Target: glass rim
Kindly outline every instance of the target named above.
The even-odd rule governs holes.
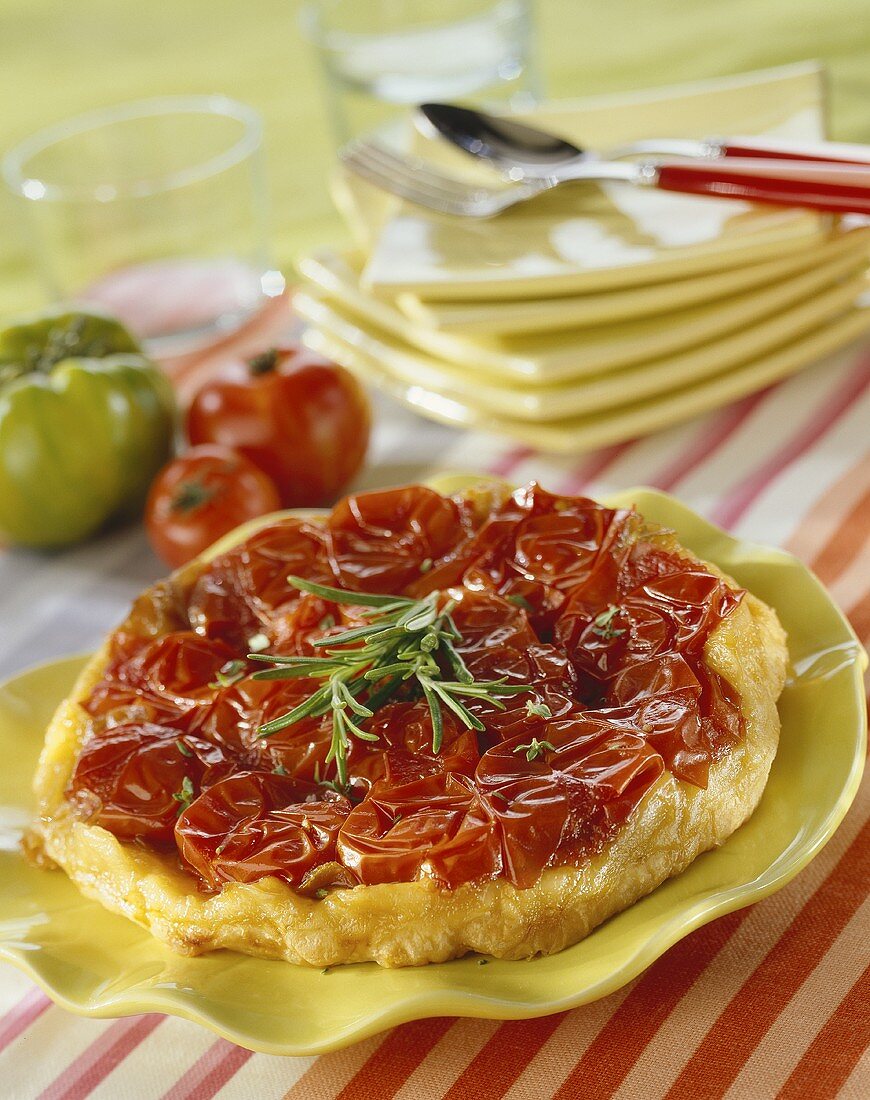
[[[361,41],[380,36],[383,32],[375,31],[351,31],[344,29],[327,27],[324,20],[325,12],[323,0],[304,0],[297,17],[300,28],[312,44],[316,47],[329,50],[346,48]],[[399,31],[385,32],[389,34],[406,34],[416,29],[441,25],[445,21],[436,17],[411,24]],[[492,11],[505,8],[512,2],[517,4],[518,0],[491,0]],[[337,7],[343,0],[330,0],[329,7]],[[463,17],[463,21],[467,21],[475,17],[472,13]],[[519,0],[521,4],[529,0]]]
[[[261,116],[254,108],[224,95],[194,95],[154,97],[91,110],[48,125],[29,135],[5,153],[0,164],[0,171],[6,184],[13,193],[32,201],[92,200],[106,202],[132,197],[142,198],[172,190],[210,178],[239,163],[256,151],[262,142],[263,128]],[[26,163],[40,153],[63,140],[117,123],[142,118],[186,114],[226,117],[243,123],[242,135],[224,150],[196,164],[156,177],[146,177],[126,183],[96,182],[92,185],[64,185],[31,175],[26,170]]]

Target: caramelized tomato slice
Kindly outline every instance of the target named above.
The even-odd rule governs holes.
[[[488,878],[498,873],[498,846],[493,840],[493,825],[472,782],[465,777],[451,773],[441,773],[396,786],[377,784],[362,803],[353,809],[342,826],[337,849],[342,862],[365,884],[411,881],[429,877],[451,888],[470,881]]]
[[[646,582],[626,595],[622,604],[633,625],[627,649],[629,660],[636,655],[645,657],[666,648],[690,655],[699,655],[711,631],[739,601],[723,582],[701,568],[693,566]]]
[[[200,734],[238,756],[245,765],[270,770],[278,768],[289,775],[309,782],[334,781],[336,777],[335,763],[327,761],[332,735],[332,725],[330,716],[309,716],[266,737],[260,737],[259,731],[262,726],[290,712],[321,685],[305,678],[286,680],[256,680],[248,676],[218,694],[199,727]],[[347,756],[351,771],[356,775],[376,777],[383,773],[381,746],[353,738]]]
[[[350,809],[349,801],[339,795],[288,777],[259,771],[243,771],[213,785],[181,814],[175,826],[175,835],[183,865],[198,876],[208,888],[217,889],[227,881],[253,882],[270,875],[282,878],[292,886],[299,886],[310,871],[319,864],[333,860],[338,829]]]
[[[318,583],[335,584],[335,577],[330,567],[322,527],[294,518],[286,518],[263,529],[239,546],[215,559],[198,578],[189,596],[188,611],[191,625],[196,632],[225,639],[236,648],[246,649],[249,638],[263,631],[271,638],[271,628],[274,620],[292,611],[300,594],[288,581],[288,575],[301,576]]]
[[[563,716],[579,708],[575,698],[576,676],[572,664],[558,648],[539,643],[523,609],[492,592],[483,591],[453,590],[449,594],[459,599],[452,617],[462,637],[456,648],[476,680],[504,679],[507,683],[528,686],[531,691],[500,699],[501,707],[470,700],[467,707],[486,725],[488,731],[502,737],[510,737],[536,725],[540,720],[531,708],[543,706],[550,716]]]
[[[462,638],[457,647],[470,671],[478,678],[489,678],[489,670],[498,667],[501,652],[522,650],[539,642],[523,609],[490,591],[472,591],[461,589],[450,590],[449,595],[457,601],[451,616]]]
[[[475,731],[466,729],[448,710],[443,715],[443,734],[441,750],[436,754],[432,749],[433,734],[430,711],[425,701],[390,703],[378,710],[373,718],[366,722],[366,729],[378,737],[377,743],[353,742],[352,749],[354,756],[350,769],[355,776],[364,778],[371,783],[386,777],[391,785],[397,785],[442,772],[458,772],[469,775],[473,773],[480,755]],[[365,754],[363,747],[370,750]]]
[[[714,747],[701,721],[700,705],[702,686],[688,662],[677,653],[668,653],[629,666],[614,679],[610,697],[616,709],[602,712],[602,716],[612,723],[637,732],[662,756],[668,769],[678,778],[700,786],[706,785],[710,761],[714,754]]]
[[[147,642],[129,659],[115,658],[110,664],[104,677],[84,705],[91,715],[104,715],[117,708],[143,706],[147,712],[163,717],[184,728],[196,723],[197,712],[209,705],[214,697],[219,673],[238,655],[223,642],[204,638],[189,631],[176,631]]]
[[[592,578],[614,585],[618,568],[628,551],[628,545],[620,539],[632,514],[607,508],[585,498],[555,498],[538,489],[532,499],[532,514],[520,522],[516,531],[513,558],[514,566],[527,578],[567,592],[589,584]]]
[[[188,735],[180,736],[177,729],[153,724],[133,723],[117,726],[91,737],[84,743],[70,782],[69,796],[91,823],[105,827],[121,839],[146,841],[158,848],[172,845],[175,822],[183,803],[197,792],[207,768],[219,765],[223,760],[220,750],[210,743]]]
[[[153,585],[136,598],[126,619],[113,634],[111,640],[111,658],[117,662],[129,659],[150,640],[171,632],[187,629],[189,625],[185,598],[181,590],[170,578]]]
[[[586,716],[541,723],[537,738],[550,744],[529,762],[522,738],[503,742],[484,754],[477,769],[476,780],[498,825],[505,876],[520,888],[535,884],[544,866],[574,862],[598,851],[628,816],[663,770],[663,759],[639,735],[615,729],[604,719]]]
[[[454,501],[422,486],[410,486],[400,489],[365,493],[345,498],[335,507],[328,520],[330,562],[341,586],[350,590],[399,594],[434,567],[465,536],[462,518]]]

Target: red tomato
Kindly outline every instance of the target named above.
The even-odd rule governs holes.
[[[370,407],[363,391],[351,373],[298,347],[282,347],[267,351],[246,363],[239,363],[219,378],[206,384],[195,396],[187,416],[187,433],[192,444],[215,443],[235,448],[264,471],[276,482],[284,507],[322,506],[333,501],[359,470],[366,453],[370,429]]]
[[[155,551],[166,563],[174,568],[184,564],[241,523],[280,508],[280,499],[274,484],[257,466],[228,448],[217,446],[202,446],[193,448],[164,467],[152,483],[146,507],[145,521],[149,539]]]

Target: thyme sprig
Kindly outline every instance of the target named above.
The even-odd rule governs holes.
[[[606,639],[611,639],[622,635],[626,633],[625,629],[618,629],[613,626],[613,619],[619,613],[619,608],[613,604],[609,604],[607,608],[596,616],[593,620],[592,633]]]
[[[182,780],[180,790],[172,795],[173,799],[179,803],[178,810],[179,815],[189,807],[195,796],[195,789],[192,781],[190,777],[185,775]]]
[[[475,699],[499,709],[505,709],[502,698],[531,690],[529,686],[509,684],[503,679],[476,682],[456,647],[462,639],[451,614],[457,603],[435,591],[421,599],[348,591],[318,584],[290,575],[289,582],[298,589],[337,604],[356,606],[369,621],[363,625],[318,639],[313,645],[320,652],[312,657],[249,653],[249,660],[271,663],[276,667],[253,674],[256,679],[286,679],[303,677],[322,682],[309,696],[289,712],[259,727],[258,736],[263,739],[310,716],[332,713],[332,739],[326,762],[335,761],[339,784],[347,785],[347,755],[352,737],[371,742],[379,738],[362,725],[405,684],[418,689],[427,702],[431,716],[433,753],[441,750],[445,707],[468,728],[483,731],[485,725],[468,708],[465,701]]]
[[[540,740],[536,737],[532,737],[531,742],[517,745],[512,751],[516,753],[523,751],[525,752],[527,761],[531,762],[546,751],[555,751],[555,747],[549,740]]]

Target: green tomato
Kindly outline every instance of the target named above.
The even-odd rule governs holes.
[[[140,511],[152,478],[171,454],[175,427],[175,400],[167,377],[142,354],[137,342],[118,321],[93,313],[52,311],[0,332],[0,535],[13,542],[36,547],[56,547],[86,539],[114,520],[130,517]]]

